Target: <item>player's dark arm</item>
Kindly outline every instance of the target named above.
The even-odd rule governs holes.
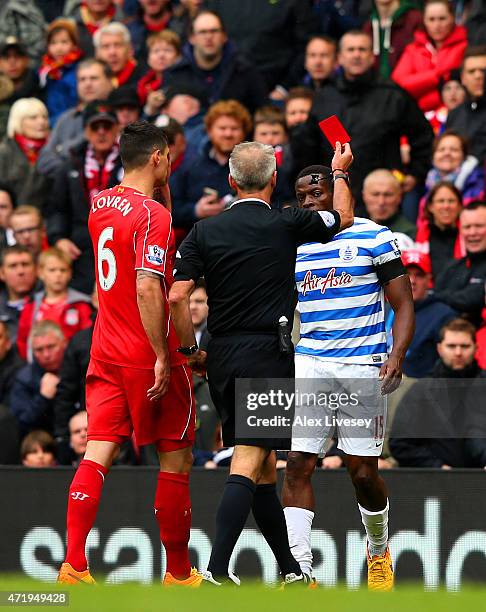
[[[384,288],[385,295],[394,312],[394,320],[392,329],[393,339],[393,347],[388,359],[382,367],[380,372],[380,376],[383,380],[382,389],[383,394],[391,393],[398,387],[401,381],[403,361],[409,346],[413,338],[415,330],[415,317],[410,282],[408,275],[404,274],[385,283]]]
[[[156,400],[166,393],[169,384],[170,370],[169,356],[166,338],[166,326],[163,295],[160,284],[162,279],[159,274],[145,270],[138,269],[137,273],[136,286],[138,307],[143,327],[157,359],[154,370],[155,374],[155,384],[147,393],[149,399]]]
[[[333,209],[340,214],[340,230],[346,229],[352,225],[354,221],[354,203],[352,193],[349,185],[346,180],[337,178],[334,183],[333,204]],[[353,159],[353,155],[349,143],[344,144],[341,150],[341,143],[337,143],[332,162],[332,170],[334,176],[338,176],[344,172],[346,172],[352,163]]]

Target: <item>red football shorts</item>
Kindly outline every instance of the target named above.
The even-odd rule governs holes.
[[[193,445],[195,431],[195,406],[191,372],[187,365],[179,365],[171,368],[169,388],[166,394],[158,401],[150,401],[147,397],[147,390],[154,385],[154,370],[118,366],[91,358],[88,368],[86,382],[86,407],[88,415],[88,440],[110,441],[119,444],[130,438],[134,430],[137,444],[141,445],[156,443],[159,451],[171,451]]]

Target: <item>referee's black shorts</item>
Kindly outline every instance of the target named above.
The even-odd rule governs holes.
[[[290,438],[237,438],[235,431],[235,380],[239,378],[294,378],[294,354],[281,354],[277,335],[255,335],[244,334],[212,337],[208,345],[207,372],[211,396],[222,423],[222,433],[224,446],[244,445],[283,450],[290,448]]]

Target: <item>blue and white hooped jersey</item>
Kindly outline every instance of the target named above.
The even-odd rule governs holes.
[[[300,339],[295,353],[310,355],[330,361],[357,364],[380,365],[387,359],[387,348],[384,315],[384,291],[377,274],[377,267],[396,259],[400,259],[401,254],[397,242],[389,229],[364,218],[355,218],[353,226],[340,232],[328,244],[310,243],[298,247],[296,265],[296,284],[298,292],[298,308],[301,320]]]

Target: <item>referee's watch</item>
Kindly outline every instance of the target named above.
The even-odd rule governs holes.
[[[195,344],[189,347],[182,347],[182,346],[177,349],[177,352],[179,352],[185,356],[190,356],[194,354],[198,350],[198,346],[196,342]]]

